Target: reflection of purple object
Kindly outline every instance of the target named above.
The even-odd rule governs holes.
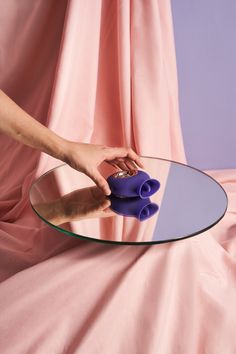
[[[142,221],[147,219],[154,215],[158,210],[159,208],[157,204],[151,202],[149,198],[142,199],[138,197],[130,198],[118,198],[114,195],[110,195],[109,198],[111,202],[111,206],[110,207],[111,209],[119,214],[126,216],[133,216],[137,218],[138,220]]]
[[[112,194],[118,197],[139,197],[143,199],[149,197],[155,193],[159,189],[160,185],[159,181],[155,179],[151,179],[149,175],[146,172],[138,170],[135,174],[131,175],[126,171],[119,172],[112,175],[107,178],[108,183],[110,187]]]

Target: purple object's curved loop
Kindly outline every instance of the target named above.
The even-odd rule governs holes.
[[[159,208],[157,204],[156,203],[152,203],[149,198],[147,198],[143,199],[138,197],[130,198],[120,198],[113,195],[109,196],[109,198],[111,200],[111,204],[110,208],[114,211],[124,216],[133,216],[137,218],[138,220],[142,221],[147,219],[154,215],[158,210]]]
[[[154,179],[148,179],[142,183],[139,187],[138,189],[138,193],[141,199],[142,198],[147,198],[154,194],[160,187],[160,183],[158,180]]]
[[[107,178],[107,181],[110,187],[112,194],[118,197],[139,197],[143,199],[147,198],[154,194],[160,187],[160,183],[158,180],[150,178],[150,177],[145,171],[138,170],[136,174],[132,175],[128,175],[128,173],[124,174],[124,177],[119,177],[119,175],[115,174],[112,175]]]

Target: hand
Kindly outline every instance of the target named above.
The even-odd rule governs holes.
[[[111,217],[117,214],[109,208],[111,204],[110,200],[105,197],[103,192],[97,186],[93,186],[76,190],[58,199],[32,205],[33,207],[44,219],[55,225],[60,225],[65,223],[74,221],[78,221],[82,219],[96,218],[100,218]]]
[[[130,170],[137,169],[137,166],[144,168],[143,164],[138,156],[131,148],[119,147],[108,147],[104,145],[98,145],[83,143],[77,143],[66,141],[64,148],[63,146],[64,156],[63,161],[70,165],[73,168],[84,173],[91,178],[102,191],[108,196],[111,192],[109,186],[105,178],[101,174],[98,170],[98,166],[104,161],[110,164],[115,167],[119,168],[123,170]]]

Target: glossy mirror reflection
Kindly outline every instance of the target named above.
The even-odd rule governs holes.
[[[125,199],[105,196],[90,178],[66,165],[62,165],[50,171],[36,180],[30,191],[30,200],[33,208],[40,218],[53,227],[72,236],[103,242],[130,244],[147,244],[169,242],[196,235],[208,229],[214,225],[224,216],[227,206],[227,197],[225,191],[214,179],[202,172],[191,167],[168,160],[154,158],[142,157],[142,161],[145,167],[144,171],[150,176],[160,182],[160,188],[149,198],[144,199],[138,198]],[[115,168],[104,162],[99,168],[104,177],[107,178],[116,172]]]
[[[110,208],[118,214],[125,216],[132,216],[136,217],[139,221],[143,221],[151,217],[157,212],[159,208],[157,204],[152,202],[149,197],[144,199],[143,199],[139,197],[127,198],[120,198],[114,195],[110,195],[109,199],[111,202]]]

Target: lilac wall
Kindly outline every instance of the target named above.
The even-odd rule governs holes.
[[[179,83],[179,90],[181,121],[188,164],[204,169],[236,168],[236,0],[172,0],[172,4]]]

